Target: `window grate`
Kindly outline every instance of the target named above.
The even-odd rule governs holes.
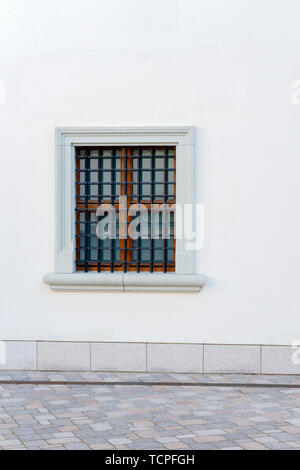
[[[101,271],[169,272],[175,271],[175,217],[172,209],[165,220],[159,209],[150,211],[156,205],[166,204],[170,206],[176,203],[176,148],[172,146],[138,147],[75,147],[76,173],[75,183],[76,187],[76,271]],[[116,213],[116,238],[98,238],[96,231],[97,224],[108,214],[98,217],[96,213],[97,209],[102,204],[111,204]],[[138,217],[137,230],[142,236],[135,239],[123,236],[129,230],[130,224]],[[131,204],[136,204],[139,210],[133,215],[127,212]],[[126,207],[122,208],[120,202],[120,196],[127,196]],[[163,236],[166,227],[169,232],[167,238]]]

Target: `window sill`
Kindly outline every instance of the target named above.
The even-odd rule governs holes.
[[[176,274],[154,273],[73,273],[69,274],[49,273],[44,276],[43,281],[50,286],[50,288],[56,291],[125,291],[168,292],[198,292],[205,282],[205,276],[201,274]]]

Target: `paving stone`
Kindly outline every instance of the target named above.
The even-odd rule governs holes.
[[[195,438],[195,441],[199,443],[215,443],[219,441],[226,441],[226,438],[220,435],[210,435],[204,436],[203,434],[203,436]]]
[[[244,443],[241,443],[241,447],[246,450],[265,450],[268,448],[263,445],[257,442],[248,442]]]
[[[167,449],[174,450],[189,449],[188,445],[182,442],[174,442],[170,443],[166,443],[164,444]]]
[[[95,423],[97,424],[92,424],[91,427],[93,430],[98,431],[105,431],[113,429],[109,424],[103,423]]]
[[[222,429],[206,429],[204,430],[195,430],[194,433],[198,436],[215,436],[219,435],[226,434],[224,430]]]
[[[69,450],[89,450],[90,448],[90,447],[82,442],[75,442],[73,443],[67,443],[65,444],[65,448]]]
[[[79,439],[75,437],[73,438],[59,438],[49,439],[48,442],[50,444],[61,444],[68,443],[79,442]]]
[[[114,445],[120,445],[132,443],[132,441],[126,438],[112,438],[114,439],[109,439],[109,442]]]
[[[157,441],[145,440],[141,440],[127,445],[129,449],[142,450],[163,450],[167,449],[163,445],[158,443]]]
[[[105,443],[100,443],[91,445],[90,447],[94,450],[105,450],[114,449],[113,445],[103,442]]]
[[[25,447],[29,450],[38,450],[41,446],[45,445],[45,441],[41,440],[24,441],[24,443]]]
[[[71,432],[57,432],[59,433],[54,433],[53,436],[55,438],[64,438],[75,437],[73,433]]]
[[[8,440],[4,439],[6,440],[1,440],[1,447],[13,446],[21,444],[21,443],[18,439],[14,439]]]
[[[114,449],[179,449],[237,449],[295,449],[300,450],[300,390],[284,388],[259,388],[221,387],[222,382],[228,382],[229,376],[219,375],[165,374],[95,373],[92,380],[107,381],[177,381],[194,382],[198,380],[217,383],[215,387],[134,386],[110,385],[38,385],[1,385],[1,373],[0,378],[0,449],[55,449],[61,450]],[[257,377],[232,375],[230,381],[250,383],[256,381],[268,384],[285,382],[300,384],[300,377],[256,376]],[[38,377],[50,380],[89,380],[90,374],[68,373],[40,373],[29,372],[28,381]],[[6,370],[6,376],[17,377]]]
[[[178,438],[174,437],[159,437],[158,436],[157,441],[163,444],[167,444],[177,442],[179,442]]]

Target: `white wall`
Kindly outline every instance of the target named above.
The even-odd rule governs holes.
[[[0,81],[6,88],[6,103],[2,91],[0,109],[1,141],[1,260],[0,339],[132,341],[287,344],[300,337],[300,220],[299,176],[300,172],[300,106],[291,102],[291,83],[300,78],[299,32],[300,2],[295,0],[2,0],[0,16]],[[163,294],[55,293],[42,283],[42,275],[54,269],[54,126],[181,125],[195,125],[198,129],[197,168],[197,201],[205,204],[205,247],[198,255],[198,272],[208,275],[208,282],[199,294]]]

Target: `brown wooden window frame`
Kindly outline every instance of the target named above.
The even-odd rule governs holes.
[[[104,249],[102,243],[99,239],[97,245],[92,248],[87,240],[91,237],[91,217],[94,217],[100,204],[110,203],[119,215],[120,221],[119,233],[122,233],[122,216],[120,212],[119,196],[127,196],[127,214],[131,204],[135,203],[142,204],[150,211],[154,205],[166,203],[171,206],[176,204],[176,146],[172,145],[148,146],[144,145],[110,146],[103,145],[91,146],[75,146],[75,165],[76,205],[75,230],[76,252],[75,260],[76,270],[86,272],[92,271],[101,272],[175,272],[176,244],[175,235],[175,213],[173,227],[172,244],[166,239],[162,239],[162,244],[163,260],[155,261],[156,239],[149,238],[149,247],[150,257],[149,261],[142,260],[140,255],[142,251],[141,242],[135,243],[130,237],[124,238],[120,237],[118,242],[109,240],[110,247]],[[151,176],[147,184],[151,185],[151,193],[145,198],[142,192],[143,183],[141,179],[145,171],[149,172]],[[163,172],[164,193],[157,195],[155,189],[157,171]],[[110,196],[104,195],[103,186],[108,183],[103,183],[103,175],[106,171],[111,173]],[[102,166],[105,152],[111,151],[111,170],[104,170]],[[141,168],[142,160],[145,156],[143,152],[149,152],[150,168]],[[156,157],[164,160],[164,168],[156,168]],[[92,158],[98,161],[98,167],[94,170],[89,169]],[[104,260],[102,256],[105,250],[110,252],[110,260]],[[89,189],[92,185],[97,187],[97,194],[92,196]],[[90,182],[90,176],[94,171],[98,176],[97,181]],[[168,168],[169,157],[174,159],[174,168]],[[91,251],[97,251],[97,259],[91,259]],[[132,215],[127,215],[127,227],[133,219]],[[168,187],[173,185],[173,191],[169,194]],[[113,258],[116,251],[120,254],[119,258]],[[116,173],[120,175],[120,181],[116,182]],[[82,196],[81,186],[85,188],[84,196]],[[172,173],[172,183],[169,183],[169,177]],[[119,163],[119,168],[116,168],[116,158]],[[119,186],[119,194],[117,195],[116,186]],[[138,187],[137,192],[133,191],[134,186]],[[93,223],[93,230],[98,218]],[[138,162],[137,169],[133,164]],[[80,228],[84,226],[84,234]],[[138,182],[135,175],[138,175]],[[172,251],[172,256],[168,255]]]

